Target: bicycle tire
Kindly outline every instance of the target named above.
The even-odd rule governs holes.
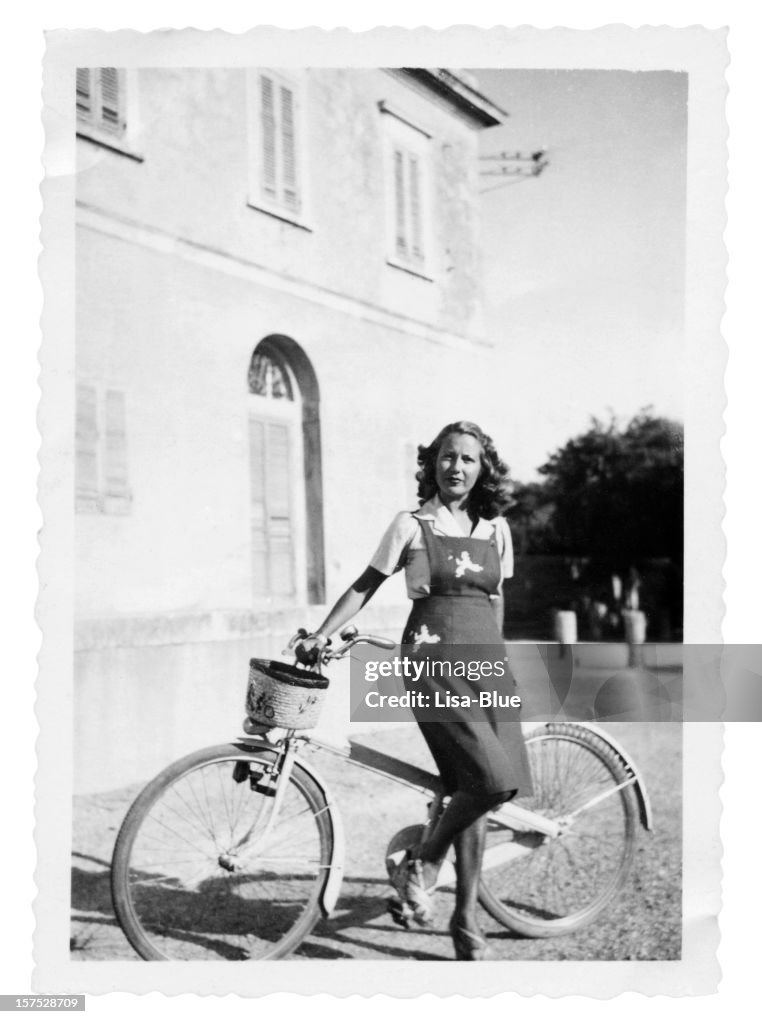
[[[479,902],[492,917],[516,933],[527,937],[544,938],[563,935],[591,923],[623,887],[633,859],[638,811],[632,785],[615,789],[630,777],[622,762],[601,737],[582,725],[571,723],[551,723],[530,733],[526,738],[535,795],[516,801],[519,805],[557,820],[603,793],[610,794],[580,814],[562,836],[550,839],[537,833],[517,833],[490,823],[488,846],[516,839],[526,848],[520,855],[491,870],[485,868],[479,885]]]
[[[279,959],[294,951],[320,918],[320,896],[333,857],[333,827],[322,790],[303,767],[294,764],[279,814],[269,832],[265,831],[275,799],[267,787],[267,769],[277,760],[274,752],[231,743],[198,751],[170,765],[142,790],[126,815],[115,844],[111,876],[112,896],[117,919],[133,948],[146,960]]]

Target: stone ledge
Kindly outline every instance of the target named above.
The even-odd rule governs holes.
[[[78,620],[74,628],[74,651],[87,651],[126,647],[138,647],[226,641],[236,639],[290,636],[302,623],[314,627],[325,614],[327,607],[312,605],[268,610],[236,609],[222,609],[206,611],[180,611],[171,613]],[[396,605],[375,607],[358,618],[358,625],[364,631],[381,631],[397,640],[407,616],[407,608]]]

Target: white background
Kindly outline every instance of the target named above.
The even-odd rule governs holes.
[[[33,714],[34,660],[39,638],[31,615],[36,592],[34,564],[39,516],[34,497],[37,441],[34,423],[36,360],[41,294],[37,279],[40,154],[43,144],[38,112],[44,28],[199,27],[240,31],[261,23],[288,28],[316,24],[364,30],[378,24],[443,27],[466,22],[484,27],[500,24],[588,28],[610,23],[730,26],[729,114],[731,159],[727,241],[731,257],[728,311],[723,327],[729,347],[727,434],[722,446],[728,467],[726,534],[728,543],[725,642],[761,642],[759,584],[762,577],[759,536],[760,338],[759,311],[760,165],[759,158],[760,16],[749,2],[586,2],[420,2],[409,0],[357,3],[215,3],[152,1],[151,5],[40,0],[9,13],[2,33],[3,113],[2,207],[4,304],[10,307],[2,349],[0,411],[3,443],[2,616],[2,709],[0,716],[2,819],[0,865],[0,993],[25,993],[30,987],[34,852],[32,798],[36,728]],[[723,836],[725,846],[721,960],[724,975],[719,996],[680,1000],[627,995],[610,1004],[576,997],[557,1001],[536,997],[530,1007],[509,994],[474,1006],[457,997],[445,1002],[429,997],[401,1004],[386,998],[270,997],[254,1005],[231,996],[224,1000],[116,995],[89,1000],[88,1019],[116,1021],[147,1013],[172,1019],[243,1021],[264,1013],[334,1021],[441,1018],[456,1020],[471,1012],[488,1021],[529,1013],[534,1020],[573,1014],[590,1021],[617,1019],[707,1020],[736,1013],[745,1021],[758,1010],[758,923],[762,907],[758,846],[758,766],[755,754],[762,742],[762,724],[728,726],[726,736]],[[69,778],[61,777],[61,799],[69,799]]]

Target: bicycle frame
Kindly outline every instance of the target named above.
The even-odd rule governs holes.
[[[330,822],[333,838],[333,856],[327,868],[327,876],[320,894],[321,911],[325,917],[331,917],[340,891],[343,878],[345,851],[345,836],[341,817],[329,788],[313,765],[301,758],[297,752],[299,746],[310,742],[307,737],[291,734],[276,743],[256,736],[248,736],[237,739],[236,744],[244,748],[270,751],[277,755],[286,750],[281,769],[278,774],[273,808],[266,828],[271,829],[276,819],[283,793],[286,789],[294,765],[300,766],[316,783],[323,797],[325,810]],[[333,752],[339,752],[337,747]]]
[[[342,885],[345,849],[345,840],[341,817],[328,787],[310,762],[299,756],[299,748],[306,747],[346,759],[362,768],[418,791],[428,799],[439,793],[439,780],[437,775],[352,740],[341,746],[314,735],[289,732],[275,743],[262,736],[245,736],[238,741],[242,746],[268,750],[281,757],[273,808],[268,828],[272,827],[280,806],[279,795],[285,791],[293,765],[297,764],[312,776],[324,797],[326,813],[329,817],[334,839],[334,854],[320,896],[321,909],[324,916],[331,917]],[[584,727],[599,736],[610,748],[622,765],[628,778],[570,812],[563,820],[556,821],[512,803],[505,804],[489,814],[489,821],[518,833],[531,833],[545,837],[544,842],[559,836],[575,817],[594,804],[610,797],[623,788],[632,786],[636,791],[641,823],[646,830],[652,830],[650,803],[643,778],[637,768],[620,745],[604,729],[584,723]],[[520,838],[492,847],[486,851],[482,870],[489,871],[530,852],[533,846]],[[453,865],[446,861],[440,873],[439,886],[451,885],[455,878]]]
[[[316,737],[309,737],[307,742],[334,754],[347,757],[361,766],[404,784],[430,792],[438,789],[438,777],[359,744],[350,742],[341,748],[328,744]],[[626,781],[601,794],[592,801],[570,813],[568,820],[626,786],[632,785],[635,789],[641,823],[646,830],[653,830],[650,802],[642,775],[621,745],[600,727],[586,722],[580,724],[594,733],[605,743],[628,777]],[[560,831],[559,826],[548,819],[520,807],[509,804],[489,816],[511,829],[535,831],[550,837],[556,837]],[[338,650],[322,652],[318,660],[318,669],[335,660],[342,660],[356,643],[368,643],[390,649],[395,646],[393,642],[381,637],[360,634],[353,625],[340,635],[344,643]],[[307,637],[307,631],[301,628],[291,639],[284,654],[291,653],[299,639]]]

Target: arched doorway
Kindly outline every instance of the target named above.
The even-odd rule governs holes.
[[[312,365],[299,345],[286,336],[272,335],[263,339],[253,351],[248,371],[251,548],[253,592],[255,598],[289,598],[321,604],[325,600],[323,537],[323,511],[318,385]]]

